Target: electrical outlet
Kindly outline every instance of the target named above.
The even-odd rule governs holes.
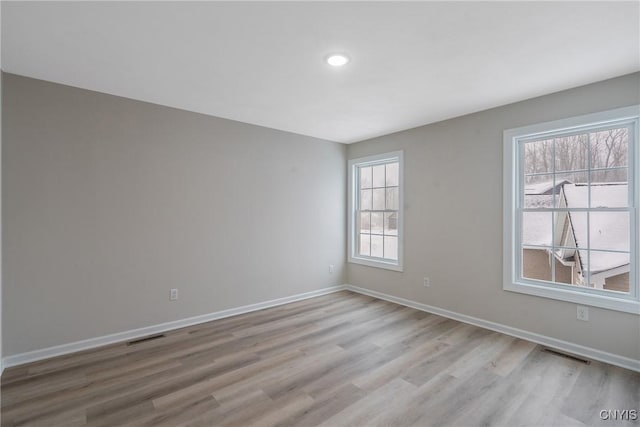
[[[424,284],[423,282],[424,287],[430,287],[430,278],[428,277],[424,277]]]
[[[334,273],[334,266],[335,265],[331,264],[329,266],[329,273]]]
[[[173,288],[171,289],[170,290],[170,300],[173,301],[178,300],[178,289],[174,288]]]
[[[583,321],[589,321],[589,318],[588,307],[584,306],[577,306],[577,319]]]

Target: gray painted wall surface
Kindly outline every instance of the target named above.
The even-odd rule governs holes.
[[[3,212],[4,216],[4,344],[5,356],[301,293],[345,283],[346,146],[340,144],[7,74],[4,78]],[[169,302],[169,288],[179,288],[180,300]],[[335,264],[336,272],[329,275],[328,264]]]
[[[346,282],[360,286],[632,358],[640,358],[640,317],[591,307],[590,322],[577,322],[575,304],[502,291],[502,133],[503,129],[640,103],[640,73],[627,76],[382,137],[345,147],[334,143],[6,74],[4,78],[3,210],[4,214],[4,356],[308,291]],[[401,273],[345,263],[346,159],[400,149],[405,150],[405,271]],[[180,288],[180,301],[168,302],[170,287]],[[422,276],[430,275],[432,288],[422,287]],[[328,274],[328,264],[336,264],[336,274]]]
[[[350,159],[402,149],[405,157],[405,268],[403,273],[348,263],[347,272],[349,283],[358,286],[594,348],[630,358],[640,359],[640,316],[590,307],[590,323],[576,320],[576,304],[502,291],[502,244],[503,240],[502,171],[503,130],[527,125],[636,104],[640,103],[640,72],[630,75],[437,123],[350,145],[347,152]],[[431,288],[423,288],[424,275],[431,277]]]
[[[2,296],[3,292],[2,277],[2,201],[2,162],[1,158],[2,148],[2,87],[2,77],[1,52],[0,55],[0,375],[3,370],[2,363],[3,352],[2,341],[3,332]],[[2,35],[1,26],[1,14],[2,4],[0,1],[0,47],[1,45],[1,33]]]

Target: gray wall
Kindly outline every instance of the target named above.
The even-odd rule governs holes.
[[[4,116],[2,168],[5,356],[299,293],[347,282],[360,286],[632,358],[640,358],[640,317],[591,307],[590,323],[576,321],[575,304],[502,291],[502,133],[503,129],[640,103],[640,74],[631,75],[346,146],[315,139],[11,75],[3,75]],[[346,159],[399,149],[405,150],[405,271],[401,273],[345,263]],[[167,301],[170,287],[180,288],[180,301]],[[422,276],[430,276],[432,288],[422,287]],[[336,274],[328,274],[328,264],[336,264]]]
[[[3,214],[4,218],[4,342],[5,356],[324,288],[345,283],[346,146],[340,144],[7,74],[4,78]],[[169,302],[169,288],[179,288],[180,300]],[[335,264],[336,272],[330,275],[328,264]]]
[[[2,207],[2,160],[1,160],[2,144],[2,84],[1,48],[0,51],[0,376],[4,368],[2,360],[3,354],[2,338],[3,334],[2,309],[2,295],[3,291],[2,280]],[[2,20],[1,17],[2,2],[0,2],[0,24]],[[1,24],[0,27],[0,46],[2,45],[1,40]]]
[[[590,322],[576,321],[576,304],[502,291],[502,245],[503,239],[502,208],[502,130],[526,125],[640,103],[640,72],[607,81],[453,119],[350,145],[347,152],[349,159],[401,149],[405,152],[405,271],[401,273],[353,264],[348,264],[348,279],[351,284],[590,347],[636,359],[640,359],[640,316],[590,307]],[[424,275],[431,277],[431,288],[423,288]]]
[[[3,301],[2,295],[3,293],[2,274],[3,276],[2,261],[2,244],[0,244],[0,375],[4,369],[2,360],[3,354],[3,347],[2,343],[3,339],[3,321],[2,323],[3,313],[2,309]],[[2,242],[2,230],[3,226],[2,221],[2,132],[3,134],[2,125],[2,102],[0,102],[0,243]],[[2,98],[3,76],[0,66],[0,101]]]

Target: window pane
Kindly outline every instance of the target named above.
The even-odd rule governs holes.
[[[398,258],[398,241],[397,237],[388,236],[384,236],[384,257],[388,259],[397,260]]]
[[[542,174],[544,175],[525,176],[525,194],[530,195],[551,195],[553,190],[553,184],[554,174]]]
[[[629,279],[630,275],[628,267],[630,260],[629,254],[611,253],[596,251],[591,251],[590,255],[594,262],[599,262],[606,259],[608,264],[620,264],[623,266],[613,270],[606,270],[596,273],[594,269],[591,275],[591,282],[593,287],[600,289],[611,291],[628,293],[630,290],[630,284]],[[626,260],[624,257],[626,254]]]
[[[566,285],[582,286],[583,284],[580,276],[577,275],[578,271],[575,266],[577,264],[573,261],[574,257],[568,254],[577,255],[577,251],[571,250],[556,249],[554,260],[555,264],[555,278],[554,282]],[[568,261],[569,257],[573,260]]]
[[[376,257],[382,258],[383,256],[383,236],[371,235],[371,256]]]
[[[361,212],[360,215],[360,232],[363,233],[370,233],[370,213],[368,212]]]
[[[591,212],[589,215],[589,229],[590,249],[611,250],[630,251],[630,224],[628,212]],[[601,269],[618,267],[621,265],[605,264],[595,266],[593,258],[591,261],[591,269],[597,271]]]
[[[588,155],[587,144],[588,138],[587,134],[581,134],[579,135],[573,135],[559,138],[555,138],[555,167],[556,171],[562,171],[581,170],[588,169]]]
[[[399,208],[399,190],[398,186],[393,188],[387,188],[386,191],[386,209],[389,210],[398,210]]]
[[[522,245],[551,246],[552,228],[552,212],[523,212],[522,219]]]
[[[384,210],[385,208],[385,191],[384,187],[379,189],[373,189],[373,210]]]
[[[370,235],[368,234],[359,234],[359,255],[363,255],[368,256],[370,255]]]
[[[582,181],[582,174],[564,174],[556,176],[562,183],[558,190],[558,197],[556,197],[556,207],[565,208],[585,208],[589,207],[589,186],[586,177]]]
[[[554,252],[555,272],[555,282],[565,284],[581,286],[585,286],[586,284],[583,279],[584,274],[586,278],[587,242],[587,212],[557,212],[554,214],[555,224]]]
[[[383,213],[381,212],[372,212],[371,215],[371,233],[376,234],[383,234]]]
[[[361,167],[363,168],[359,168],[360,172],[360,188],[362,189],[371,188],[372,184],[372,168],[370,167]]]
[[[558,236],[555,240],[555,246],[576,247],[580,248],[581,252],[588,248],[587,235],[587,212],[576,212],[560,213],[560,212],[555,215],[556,221],[556,235]],[[586,252],[581,254],[586,258]]]
[[[608,169],[604,170],[592,171],[590,175],[591,177],[591,182],[595,184],[598,183],[628,183],[628,168],[621,168],[619,169]]]
[[[549,208],[553,207],[553,195],[554,191],[553,180],[553,174],[549,175],[541,175],[525,177],[524,193],[524,208]]]
[[[374,166],[372,167],[373,171],[373,187],[384,187],[385,185],[385,165],[377,165],[379,166]]]
[[[536,173],[553,172],[553,139],[531,142],[524,143],[524,166],[523,173]]]
[[[384,235],[398,235],[398,213],[384,212]]]
[[[591,168],[606,168],[620,166],[627,166],[628,162],[628,128],[616,128],[603,131],[589,133],[591,154]]]
[[[591,186],[591,208],[614,207],[627,207],[629,199],[629,188],[627,182],[599,182],[601,183],[593,182]]]
[[[372,190],[368,189],[370,190],[361,190],[360,193],[360,206],[359,210],[371,210],[372,206]]]
[[[398,161],[393,163],[386,164],[386,187],[396,186],[400,185],[399,184],[399,165]]]
[[[522,250],[522,277],[530,279],[550,281],[551,279],[550,248],[526,248]]]
[[[610,289],[625,292],[629,291],[629,273],[630,255],[624,253],[589,250],[590,286],[597,289],[607,289],[607,282],[610,288],[617,288],[615,289]]]

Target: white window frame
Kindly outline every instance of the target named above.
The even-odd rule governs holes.
[[[638,215],[638,205],[640,201],[640,147],[639,138],[640,104],[628,107],[517,128],[504,131],[503,210],[504,233],[503,252],[503,289],[510,291],[636,314],[640,314],[640,295],[638,251],[640,242],[640,227]],[[539,281],[520,278],[519,252],[521,247],[520,237],[521,233],[520,215],[518,213],[520,190],[520,169],[522,160],[520,156],[520,141],[557,134],[592,126],[597,127],[617,124],[630,125],[628,169],[630,204],[630,269],[629,294],[621,294],[589,288],[577,288],[571,285],[549,284]]]
[[[348,165],[348,262],[358,264],[402,272],[403,270],[403,241],[404,219],[404,180],[403,176],[404,172],[403,151],[392,152],[349,160]],[[359,192],[357,188],[359,179],[356,175],[359,167],[367,166],[371,166],[382,163],[394,162],[396,160],[399,164],[399,190],[398,213],[398,261],[367,256],[362,256],[357,254],[357,211]]]

